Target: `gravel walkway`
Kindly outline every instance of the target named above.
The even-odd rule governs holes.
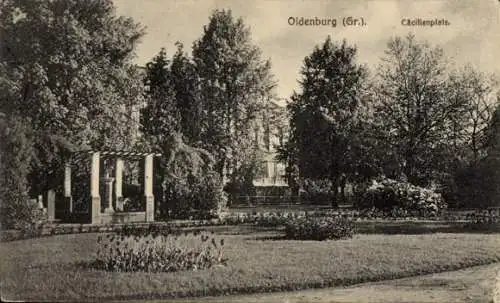
[[[236,296],[170,300],[157,302],[174,302],[178,303],[195,302],[203,302],[207,303],[224,302],[246,303],[263,302],[297,303],[308,302],[314,303],[339,302],[382,302],[386,303],[393,302],[471,302],[500,303],[500,297],[493,301],[495,288],[500,289],[500,262],[490,265],[474,267],[462,270],[394,280],[363,284],[345,288],[332,288],[291,292],[260,294]]]

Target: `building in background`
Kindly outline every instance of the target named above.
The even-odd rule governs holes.
[[[273,186],[284,187],[288,186],[285,177],[285,164],[276,160],[277,152],[277,147],[285,142],[288,131],[288,120],[286,116],[286,108],[271,100],[257,121],[255,128],[255,142],[259,161],[257,171],[253,181],[254,187],[268,187]]]

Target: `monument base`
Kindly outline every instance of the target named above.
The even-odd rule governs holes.
[[[153,222],[154,220],[154,196],[146,196],[144,197],[146,209],[145,216],[146,214],[145,218],[147,222]]]
[[[137,222],[144,222],[145,214],[145,212],[141,211],[137,212],[117,212],[110,214],[112,213],[102,213],[99,220],[99,224],[123,224]]]

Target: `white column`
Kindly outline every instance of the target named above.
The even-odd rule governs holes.
[[[44,208],[43,201],[43,195],[38,195],[37,201],[38,203],[38,207],[39,209],[43,209]]]
[[[55,220],[55,192],[53,189],[49,189],[47,193],[47,215],[48,221],[52,222],[53,221]]]
[[[64,198],[65,204],[70,213],[74,212],[73,211],[72,197],[71,188],[71,167],[69,163],[65,163],[64,176]]]
[[[123,159],[119,158],[116,158],[115,167],[115,205],[116,211],[123,211],[123,197],[122,190],[123,174],[123,170],[124,164]]]
[[[144,162],[144,196],[146,207],[146,221],[150,222],[154,220],[154,207],[153,184],[153,156],[154,155],[150,154],[145,157]]]
[[[98,224],[100,220],[101,204],[99,189],[99,183],[100,177],[99,179],[100,169],[100,152],[93,152],[91,158],[91,170],[90,183],[91,205],[90,209],[91,213],[91,224]]]

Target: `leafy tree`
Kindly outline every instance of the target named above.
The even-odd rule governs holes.
[[[496,95],[497,103],[496,107],[485,134],[486,138],[486,147],[488,157],[499,158],[500,160],[500,90]]]
[[[201,120],[201,137],[205,146],[215,155],[216,161],[215,168],[221,177],[225,177],[229,171],[238,171],[238,167],[242,166],[246,159],[250,159],[249,153],[253,152],[253,138],[251,134],[258,111],[262,109],[263,105],[271,99],[275,83],[272,77],[269,61],[262,61],[259,49],[251,43],[250,31],[244,24],[242,19],[235,19],[230,10],[216,10],[212,14],[201,38],[194,43],[192,52],[200,89],[200,96],[203,112]]]
[[[163,47],[158,54],[151,61],[146,64],[144,82],[146,88],[145,93],[146,106],[141,111],[141,129],[144,136],[143,144],[149,149],[160,152],[164,154],[170,153],[172,148],[168,142],[172,136],[180,136],[181,129],[180,116],[177,106],[176,96],[173,77],[170,68],[171,62],[167,56],[166,51]],[[155,209],[160,210],[159,216],[164,217],[166,212],[165,203],[165,198],[163,184],[168,177],[166,175],[169,168],[164,156],[156,164],[154,170],[155,177],[154,190],[155,199],[157,206]]]
[[[498,81],[494,75],[487,75],[479,71],[470,65],[468,65],[450,75],[449,84],[451,93],[451,97],[456,103],[464,105],[461,110],[457,110],[458,115],[452,121],[451,127],[452,127],[451,146],[462,160],[468,163],[474,163],[485,157],[487,145],[487,134],[495,109],[498,105],[498,101],[494,100],[499,91]]]
[[[500,141],[499,137],[500,121],[500,106],[497,105],[490,121],[484,133],[484,145],[483,147],[486,152],[484,156],[469,162],[461,162],[454,173],[452,197],[451,201],[454,202],[455,207],[464,207],[484,208],[494,206],[499,206],[500,191],[497,186],[500,181]],[[500,100],[500,94],[497,93],[497,104]]]
[[[176,102],[176,97],[172,74],[170,70],[170,61],[167,57],[165,49],[162,49],[153,59],[152,61],[146,64],[144,83],[147,88],[145,93],[146,105],[143,109],[141,115],[141,122],[142,130],[152,148],[159,151],[166,152],[162,149],[167,139],[174,133],[181,132],[180,117]]]
[[[361,173],[363,148],[361,138],[362,122],[359,118],[362,108],[364,87],[367,77],[367,69],[355,63],[357,48],[347,45],[346,40],[339,44],[334,42],[328,37],[321,46],[316,46],[311,54],[305,58],[301,73],[301,79],[300,84],[302,91],[293,95],[288,106],[291,116],[291,134],[289,148],[281,151],[283,158],[288,159],[296,158],[300,177],[316,180],[325,179],[330,180],[336,188],[343,188],[349,178],[354,179]],[[332,201],[333,205],[338,201]]]
[[[0,87],[1,93],[0,110],[10,117],[16,116],[30,121],[31,127],[36,133],[33,137],[37,163],[31,171],[30,183],[34,191],[39,192],[45,188],[61,184],[55,177],[60,171],[63,154],[72,149],[101,148],[125,149],[132,145],[137,133],[134,120],[135,108],[142,98],[142,85],[138,71],[131,63],[135,47],[144,31],[131,18],[117,17],[111,0],[92,0],[88,1],[70,0],[5,0],[0,3],[0,54]]]
[[[298,194],[299,188],[299,179],[298,158],[298,154],[297,147],[294,141],[288,140],[278,146],[276,156],[277,160],[285,164],[285,178],[289,186],[292,191],[292,195],[295,196]]]
[[[177,50],[173,57],[170,68],[174,91],[175,90],[176,106],[179,112],[181,128],[185,139],[191,144],[200,145],[201,139],[201,127],[200,120],[202,116],[202,105],[200,101],[197,77],[195,67],[192,61],[183,50],[183,45],[180,43],[176,43]]]
[[[391,39],[388,44],[386,54],[378,70],[378,77],[375,87],[375,115],[378,121],[376,125],[380,131],[378,139],[385,148],[386,159],[392,160],[393,170],[390,175],[405,176],[412,184],[423,185],[436,180],[449,169],[450,159],[453,159],[453,151],[449,149],[452,135],[452,126],[466,106],[466,100],[455,98],[451,98],[446,61],[442,49],[418,42],[413,35],[409,35],[404,39],[398,37]]]
[[[196,79],[193,72],[193,66],[182,49],[182,44],[177,44],[178,49],[172,60],[168,59],[165,49],[161,50],[146,66],[145,84],[147,88],[145,96],[147,104],[142,111],[141,122],[147,145],[152,149],[162,152],[163,156],[156,163],[155,172],[157,181],[154,188],[159,214],[158,218],[187,218],[194,215],[206,216],[220,210],[223,206],[225,199],[220,178],[213,169],[215,161],[210,153],[202,148],[196,147],[199,136],[199,106],[197,95]]]
[[[413,35],[409,35],[404,39],[397,37],[389,41],[385,56],[378,70],[378,77],[375,87],[374,94],[376,123],[374,129],[379,130],[377,135],[385,158],[386,173],[395,176],[404,176],[414,184],[427,185],[433,182],[446,184],[452,181],[454,174],[468,165],[473,165],[485,156],[486,131],[489,125],[495,103],[493,99],[498,86],[494,78],[481,73],[469,65],[450,73],[444,53],[439,47],[433,47],[426,43],[417,41]]]
[[[499,103],[495,99],[495,94],[498,94],[498,82],[493,75],[489,76],[476,70],[473,66],[468,65],[451,74],[449,80],[450,98],[459,104],[464,105],[455,114],[450,124],[450,131],[448,148],[454,159],[450,165],[448,173],[449,177],[442,181],[443,193],[451,207],[482,207],[494,204],[496,188],[494,184],[499,182],[494,178],[498,178],[496,171],[498,167],[495,157],[490,153],[495,149],[491,136],[495,123],[494,112]]]

